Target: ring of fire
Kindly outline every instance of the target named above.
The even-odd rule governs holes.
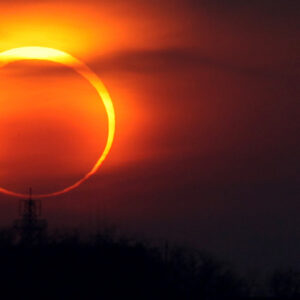
[[[77,187],[95,173],[103,162],[108,154],[111,148],[113,142],[115,130],[115,114],[113,104],[107,89],[97,75],[87,66],[79,60],[67,53],[56,49],[44,47],[21,47],[8,50],[0,53],[0,68],[1,68],[10,63],[22,60],[44,60],[62,64],[73,69],[76,72],[83,77],[95,88],[103,103],[105,108],[108,120],[108,133],[105,148],[97,161],[90,171],[84,175],[81,179],[77,181],[73,184],[61,190],[52,193],[44,194],[37,194],[33,196],[36,198],[43,198],[60,195],[76,188]],[[0,192],[13,196],[24,198],[28,197],[28,195],[11,191],[0,187]]]

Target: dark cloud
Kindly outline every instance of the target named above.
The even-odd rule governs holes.
[[[206,69],[217,69],[229,72],[238,73],[241,75],[260,76],[283,76],[294,75],[297,71],[298,63],[276,64],[273,66],[267,66],[253,65],[245,63],[244,65],[235,61],[231,61],[203,54],[196,50],[192,50],[175,48],[164,48],[166,49],[148,50],[139,50],[123,51],[100,57],[90,62],[91,65],[96,67],[99,72],[117,72],[150,73],[156,73],[167,72]]]
[[[237,73],[241,75],[258,76],[285,76],[288,74],[293,75],[297,72],[299,63],[276,64],[273,66],[263,66],[247,64],[242,64],[237,62],[224,59],[203,54],[198,50],[174,48],[165,48],[163,49],[150,49],[121,51],[104,55],[88,62],[91,68],[101,73],[106,72],[115,72],[148,73],[166,73],[176,71],[217,69],[229,72]],[[36,75],[53,76],[62,75],[71,76],[73,72],[63,65],[56,63],[50,63],[42,61],[32,63],[32,60],[20,63],[14,63],[10,69],[11,74],[15,76],[38,76]]]
[[[25,60],[27,61],[21,61],[12,63],[8,65],[7,66],[7,71],[8,71],[7,75],[20,76],[38,76],[40,75],[47,76],[70,75],[74,72],[62,64],[43,61]]]

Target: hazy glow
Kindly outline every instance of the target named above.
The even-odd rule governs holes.
[[[96,90],[103,102],[108,118],[108,134],[105,148],[98,160],[93,167],[84,177],[65,189],[55,192],[47,194],[40,194],[34,196],[41,198],[59,195],[69,191],[77,187],[95,173],[105,159],[109,152],[113,142],[115,129],[115,114],[112,102],[108,92],[104,85],[95,73],[89,69],[86,65],[66,52],[50,48],[42,47],[22,47],[20,48],[16,48],[0,53],[0,68],[12,62],[23,60],[45,60],[62,64],[75,70],[79,74],[89,81],[90,83]],[[9,195],[21,197],[27,197],[27,195],[10,191],[0,187],[0,192],[2,192]]]

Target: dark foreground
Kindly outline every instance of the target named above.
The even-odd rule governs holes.
[[[242,299],[253,297],[270,297],[299,298],[300,292],[299,273],[291,270],[274,272],[263,285],[242,278],[233,272],[231,268],[204,253],[188,251],[181,248],[169,247],[162,249],[153,247],[141,242],[116,237],[112,234],[104,233],[95,236],[87,241],[81,241],[77,235],[57,235],[46,238],[37,243],[29,245],[16,242],[13,233],[9,231],[2,231],[0,235],[0,269],[1,299],[126,299]],[[7,292],[9,296],[4,297]]]

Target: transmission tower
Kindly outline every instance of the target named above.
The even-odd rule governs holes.
[[[19,207],[19,214],[20,218],[15,221],[14,227],[17,231],[19,240],[21,244],[28,245],[32,245],[40,243],[46,235],[47,224],[46,220],[40,218],[41,214],[41,201],[32,198],[32,190],[30,187],[29,192],[29,198],[24,200],[24,199],[20,200]]]

